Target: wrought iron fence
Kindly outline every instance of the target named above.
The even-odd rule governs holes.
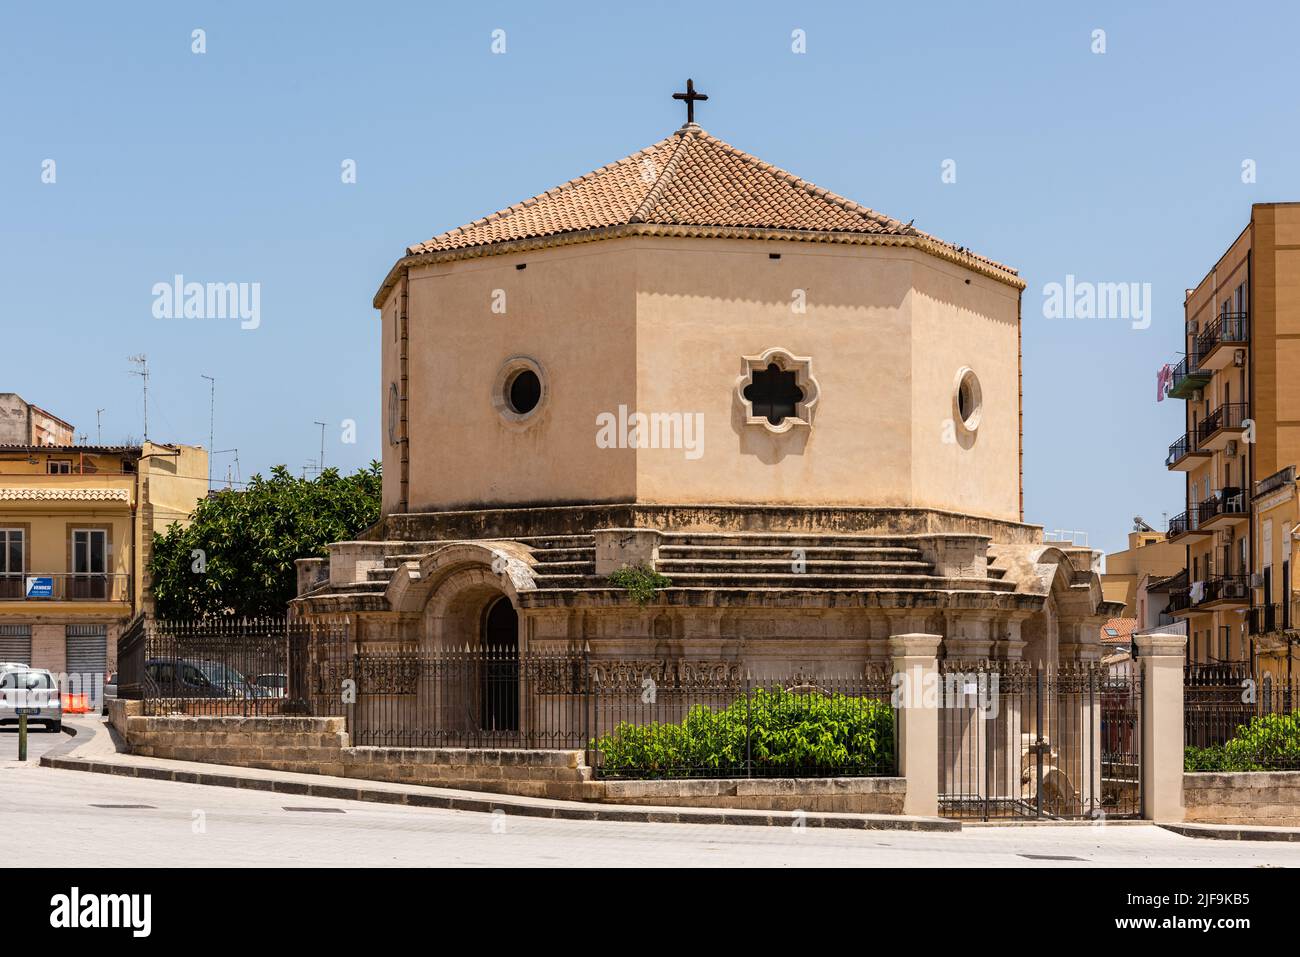
[[[940,811],[946,816],[984,820],[1024,818],[1090,819],[1137,817],[1141,812],[1140,728],[1142,683],[1140,674],[1107,670],[1103,665],[1090,663],[1046,669],[1015,662],[944,662],[940,670]]]
[[[1300,715],[1295,712],[1300,699],[1300,680],[1256,674],[1246,664],[1189,665],[1185,670],[1184,697],[1185,768],[1190,771],[1237,771],[1300,770]]]
[[[512,647],[468,647],[457,650],[348,649],[338,642],[313,644],[309,658],[311,671],[309,700],[315,713],[345,713],[354,744],[389,747],[453,747],[585,750],[597,776],[623,778],[885,775],[896,773],[895,724],[887,672],[872,672],[853,678],[791,676],[758,678],[741,672],[739,665],[689,661],[608,659],[577,652],[519,651]]]
[[[283,619],[215,618],[186,621],[151,620],[140,617],[126,628],[118,644],[119,696],[141,700],[144,715],[250,716],[311,713],[313,703],[307,697],[310,650],[314,642],[335,646],[347,643],[348,623]]]
[[[680,659],[611,659],[573,651],[520,651],[513,647],[468,647],[452,651],[355,644],[345,622],[227,619],[186,622],[141,621],[126,630],[119,645],[120,695],[142,699],[144,714],[235,715],[315,714],[346,717],[352,743],[359,746],[584,750],[597,776],[613,778],[858,776],[891,775],[897,772],[896,725],[889,668],[883,664],[852,675],[755,674],[734,663]]]

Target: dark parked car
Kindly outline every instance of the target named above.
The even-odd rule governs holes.
[[[273,696],[273,690],[259,686],[236,670],[222,663],[195,659],[150,659],[145,662],[145,681],[153,694],[159,697],[192,698],[263,698]]]

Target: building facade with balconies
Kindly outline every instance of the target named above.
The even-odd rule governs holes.
[[[1170,520],[1166,538],[1186,548],[1187,584],[1171,594],[1171,613],[1187,620],[1189,659],[1199,662],[1258,662],[1272,642],[1262,640],[1267,628],[1281,636],[1292,624],[1290,541],[1296,518],[1287,519],[1281,489],[1288,486],[1294,503],[1294,471],[1288,481],[1284,473],[1300,460],[1300,203],[1254,204],[1249,223],[1205,277],[1185,297],[1184,355],[1173,370],[1170,395],[1186,401],[1184,430],[1168,448],[1166,467],[1186,474],[1184,507]]]
[[[123,626],[149,605],[147,563],[154,533],[187,519],[207,489],[207,452],[203,448],[147,442],[131,446],[0,444],[0,661],[18,661],[64,674],[93,675],[116,669],[116,639]]]

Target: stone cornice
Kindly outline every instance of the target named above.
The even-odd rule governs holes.
[[[1013,273],[995,266],[973,255],[961,252],[925,236],[741,227],[675,225],[632,223],[524,239],[482,244],[453,249],[405,255],[394,264],[373,298],[372,305],[378,310],[403,272],[411,267],[458,261],[621,238],[646,237],[729,239],[798,242],[862,246],[883,246],[912,248],[1006,284],[1019,291],[1026,288],[1025,281]]]

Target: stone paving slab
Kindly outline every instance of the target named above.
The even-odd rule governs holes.
[[[41,765],[46,767],[177,782],[268,791],[297,795],[481,812],[504,811],[512,815],[592,821],[713,824],[789,827],[796,824],[809,827],[917,831],[961,831],[961,822],[940,818],[819,812],[773,812],[746,810],[600,804],[513,796],[309,774],[141,757],[127,753],[113,728],[96,718],[64,722],[75,732],[75,739],[43,755]]]

